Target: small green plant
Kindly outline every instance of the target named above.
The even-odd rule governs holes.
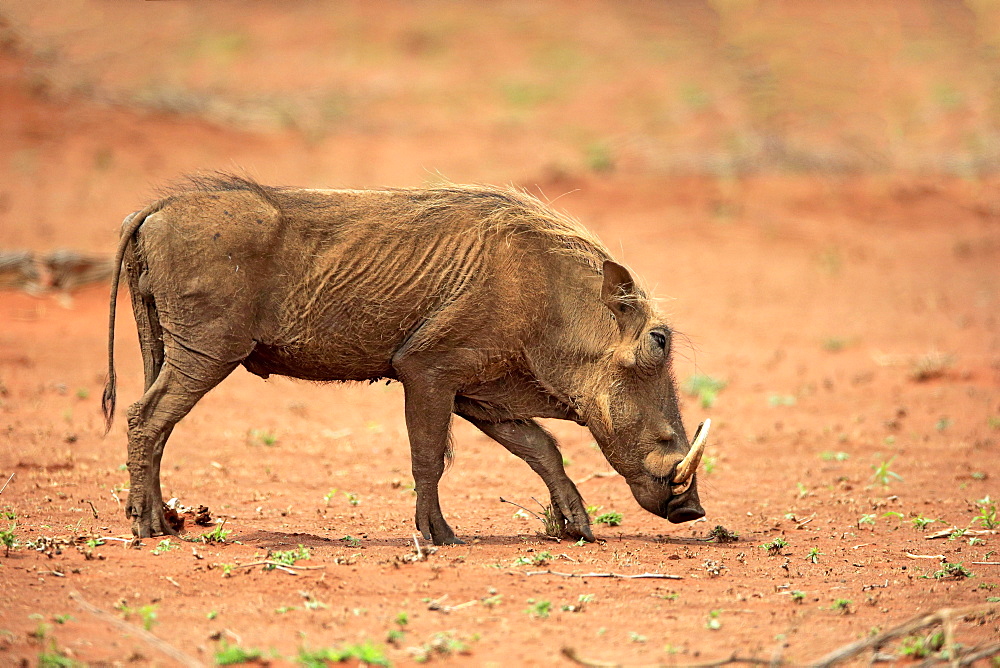
[[[739,535],[737,532],[728,530],[723,525],[716,525],[709,533],[709,538],[718,543],[726,543],[737,542],[739,539]]]
[[[481,599],[481,603],[489,609],[491,609],[501,604],[503,597],[501,594],[491,593],[491,595]]]
[[[514,565],[525,565],[542,566],[549,562],[554,557],[551,553],[547,551],[537,553],[527,556],[515,558]]]
[[[210,620],[215,620],[218,616],[218,611],[214,610],[210,610],[206,615],[206,619]]]
[[[989,530],[997,529],[1000,525],[1000,521],[997,516],[997,511],[995,501],[994,503],[988,495],[985,498],[976,501],[979,513],[973,520],[973,522],[979,522],[984,529]]]
[[[921,514],[916,517],[911,519],[911,522],[915,528],[921,531],[926,531],[927,526],[937,520],[923,517]]]
[[[225,543],[228,536],[231,532],[231,530],[225,530],[224,527],[226,521],[225,519],[220,523],[210,532],[204,533],[200,536],[200,540],[204,543],[210,544],[221,543]]]
[[[944,563],[941,568],[928,576],[923,577],[937,579],[966,579],[974,575],[960,562],[958,563]]]
[[[853,601],[846,599],[838,599],[834,601],[831,609],[845,615],[851,613],[850,607]]]
[[[575,604],[565,604],[561,606],[562,611],[573,612],[582,612],[585,608],[587,604],[593,600],[594,596],[593,594],[581,594]]]
[[[839,352],[845,349],[849,343],[847,339],[839,337],[828,337],[822,341],[822,348],[829,352]]]
[[[169,551],[177,549],[181,546],[173,542],[168,537],[159,541],[157,547],[152,550],[151,554],[158,556]]]
[[[708,456],[704,456],[702,461],[704,469],[706,475],[711,475],[714,471],[717,465],[717,457]]]
[[[233,665],[247,663],[260,659],[264,653],[261,650],[244,648],[237,644],[229,644],[226,640],[221,640],[214,657],[215,664],[220,666],[225,665]]]
[[[849,454],[845,452],[824,451],[820,453],[821,460],[822,458],[825,461],[834,461],[841,462],[849,460]]]
[[[275,562],[279,565],[288,566],[293,566],[298,560],[306,560],[311,558],[311,551],[300,544],[297,549],[285,551],[269,551],[267,557],[268,561]],[[264,566],[264,570],[272,570],[276,567],[275,563],[271,563]]]
[[[798,590],[792,590],[791,595],[792,601],[797,604],[801,604],[805,600],[806,594],[805,592]]]
[[[783,548],[787,547],[788,543],[783,537],[780,536],[769,542],[762,544],[760,547],[766,550],[770,556],[774,556],[780,553]]]
[[[63,651],[59,650],[54,639],[50,639],[48,643],[48,648],[38,654],[38,664],[39,668],[75,668],[83,665],[65,655]]]
[[[902,477],[888,468],[894,460],[895,455],[888,460],[884,461],[877,465],[871,465],[874,471],[873,480],[883,486],[888,487],[891,480],[895,480],[902,481]]]
[[[463,654],[468,652],[467,644],[450,631],[436,633],[430,641],[418,647],[408,648],[416,663],[424,663],[428,661],[436,654],[445,657],[455,654]],[[479,636],[473,636],[472,640],[476,640]]]
[[[543,507],[541,515],[543,524],[543,530],[545,535],[557,538],[561,536],[564,529],[564,522],[560,514],[556,512],[555,508],[550,504]]]
[[[636,632],[632,631],[629,636],[629,641],[635,643],[647,643],[647,637],[643,635]]]
[[[137,615],[142,621],[142,625],[145,630],[150,631],[156,622],[157,618],[156,605],[152,604],[146,605],[139,608],[132,608],[123,601],[114,607],[122,613],[124,619],[129,620],[133,615]]]
[[[524,611],[531,617],[542,619],[549,617],[551,609],[551,602],[547,600],[534,601],[536,599],[528,599],[529,607]]]
[[[272,431],[264,429],[250,429],[247,433],[247,443],[250,445],[258,445],[271,446],[275,445],[277,441],[277,437]]]
[[[591,170],[596,173],[608,173],[614,171],[615,163],[613,154],[609,145],[604,142],[592,142],[585,147],[586,163]]]
[[[336,488],[331,488],[323,497],[326,506],[329,506],[333,498],[334,498],[338,491]]]
[[[720,618],[721,610],[713,610],[709,612],[708,618],[706,622],[706,628],[713,630],[717,630],[721,629],[722,625]]]
[[[5,557],[9,556],[10,550],[16,548],[19,544],[17,540],[15,532],[16,528],[16,522],[10,525],[8,529],[0,530],[0,544],[5,548]]]
[[[360,547],[361,543],[360,539],[355,538],[349,535],[346,535],[340,540],[350,547]]]
[[[767,400],[769,406],[773,407],[794,406],[797,402],[795,396],[791,395],[784,395],[776,393],[770,393]]]
[[[83,400],[89,398],[90,392],[88,388],[84,387],[81,387],[76,390],[76,398]]]
[[[345,492],[345,495],[350,505],[357,506],[361,503],[360,499],[357,494],[350,492]]]
[[[874,531],[874,526],[876,522],[876,514],[863,514],[859,519],[857,523],[858,528],[860,529],[862,525],[871,525]]]
[[[595,522],[609,526],[619,526],[623,520],[623,515],[618,512],[607,512],[595,517]]]
[[[917,659],[925,658],[941,650],[944,645],[944,635],[942,631],[937,631],[926,636],[908,636],[902,640],[899,651],[901,655]]]
[[[815,564],[819,562],[819,558],[822,554],[818,548],[812,547],[805,558]]]
[[[389,666],[390,664],[383,648],[368,641],[358,644],[350,645],[340,648],[323,648],[314,650],[300,649],[296,659],[297,663],[308,668],[325,668],[331,663],[341,663],[356,660],[360,665]]]
[[[682,386],[682,391],[693,397],[697,397],[702,408],[709,408],[713,406],[719,393],[727,386],[727,382],[702,374],[694,374],[688,378]]]

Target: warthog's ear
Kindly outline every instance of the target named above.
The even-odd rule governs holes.
[[[633,278],[626,268],[615,262],[606,259],[603,265],[602,301],[613,312],[622,331],[631,329],[637,319],[641,316],[636,304],[636,290]]]

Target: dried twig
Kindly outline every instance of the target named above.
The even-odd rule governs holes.
[[[946,558],[946,556],[942,554],[936,555],[919,555],[906,552],[905,553],[907,557],[913,559],[934,559],[940,561],[944,561]]]
[[[9,483],[13,478],[16,474],[16,472],[12,472],[11,474],[0,490],[0,495],[4,491]]]
[[[954,609],[950,608],[944,608],[929,614],[918,615],[903,623],[883,633],[847,645],[825,656],[816,662],[809,664],[813,668],[826,668],[856,656],[870,649],[877,649],[892,639],[910,634],[921,629],[943,623],[947,632],[953,620],[973,614],[988,614],[1000,610],[1000,604],[993,604]]]
[[[143,641],[185,666],[201,668],[204,664],[142,628],[129,623],[104,610],[97,607],[88,602],[77,592],[71,592],[70,596],[80,607],[123,631]]]
[[[997,530],[983,529],[985,530],[961,529],[954,525],[952,528],[942,530],[932,534],[926,535],[925,539],[929,540],[949,537],[956,532],[962,532],[963,537],[964,536],[992,535],[997,534]]]
[[[771,665],[777,665],[771,660],[746,657],[742,657],[732,654],[728,658],[715,662],[695,664],[684,664],[692,668],[714,668],[732,664]],[[621,668],[624,664],[617,662],[607,662],[583,658],[578,655],[575,649],[568,647],[564,647],[561,651],[564,656],[575,663],[592,668]],[[648,664],[651,668],[666,664]]]
[[[544,518],[537,513],[515,502],[507,500],[502,497],[498,497],[501,502],[510,504],[515,506],[528,513],[544,524]]]
[[[566,573],[549,570],[543,571],[529,571],[524,574],[529,576],[545,574],[572,578],[607,578],[630,579],[671,579],[678,580],[683,579],[682,576],[667,574],[653,573],[631,574],[621,574],[609,572],[575,573]]]
[[[982,561],[984,562],[970,562],[971,564],[976,565],[1000,565],[1000,562],[988,562]]]
[[[613,477],[618,475],[618,473],[614,471],[608,471],[604,472],[596,472],[588,475],[575,482],[578,485],[583,484],[583,483],[596,478],[602,478]]]
[[[275,569],[283,571],[293,575],[297,575],[296,570],[316,570],[325,569],[326,565],[312,566],[290,565],[270,560],[262,560],[255,562],[233,566],[233,568],[246,568],[263,565],[270,566]]]

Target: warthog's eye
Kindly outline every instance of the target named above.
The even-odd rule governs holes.
[[[661,350],[665,350],[667,345],[667,337],[665,333],[659,330],[652,330],[649,334],[653,342],[654,346],[658,347]]]

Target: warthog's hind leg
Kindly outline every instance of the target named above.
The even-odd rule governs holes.
[[[542,478],[549,490],[552,510],[556,515],[554,519],[561,527],[564,534],[573,538],[581,538],[591,542],[595,540],[583,500],[576,487],[565,472],[561,455],[552,436],[533,420],[510,420],[493,423],[461,415],[486,434],[501,444],[513,454],[521,458]]]
[[[200,398],[231,372],[235,364],[206,364],[203,357],[195,364],[181,365],[191,361],[192,355],[187,353],[176,356],[175,364],[171,364],[171,355],[168,351],[166,363],[161,367],[155,380],[140,400],[128,409],[128,467],[130,475],[130,490],[125,509],[126,516],[131,519],[133,535],[140,538],[177,533],[164,519],[162,494],[160,486],[160,463],[165,445],[175,424],[187,414]],[[184,373],[178,372],[178,368],[186,369]]]

